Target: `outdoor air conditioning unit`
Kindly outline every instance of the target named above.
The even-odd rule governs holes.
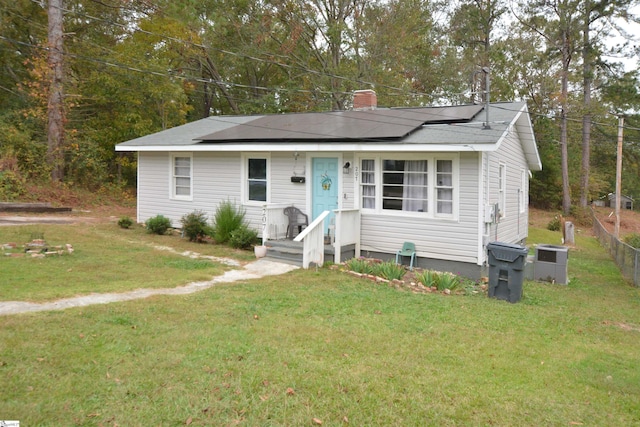
[[[568,247],[562,246],[543,244],[536,246],[534,266],[534,280],[546,281],[559,284],[568,284]]]

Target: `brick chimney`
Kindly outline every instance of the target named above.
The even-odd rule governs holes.
[[[368,89],[364,90],[360,90],[354,91],[353,100],[353,110],[359,111],[372,110],[377,109],[377,96],[375,91]]]

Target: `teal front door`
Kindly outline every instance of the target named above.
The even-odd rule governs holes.
[[[332,211],[338,208],[338,158],[313,158],[312,163],[313,176],[312,189],[312,211],[313,219],[317,218],[323,211],[328,210],[332,212],[325,224],[325,228],[324,233],[327,234],[328,230],[328,225],[333,222],[334,215]]]

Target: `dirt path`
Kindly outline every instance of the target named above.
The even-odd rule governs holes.
[[[51,302],[37,303],[14,301],[0,302],[0,315],[8,315],[32,312],[56,310],[61,310],[74,307],[80,307],[146,298],[155,295],[182,295],[194,293],[211,287],[219,283],[228,283],[243,280],[255,279],[267,276],[283,274],[298,268],[292,265],[260,259],[244,266],[243,270],[234,270],[228,271],[221,276],[216,277],[209,281],[201,282],[195,282],[176,288],[146,289],[139,289],[122,293],[93,294],[63,299]]]

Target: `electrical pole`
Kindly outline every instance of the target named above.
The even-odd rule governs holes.
[[[48,127],[47,131],[48,139],[47,162],[51,167],[51,181],[56,182],[61,181],[64,175],[64,123],[65,119],[63,81],[64,77],[63,38],[63,21],[62,0],[49,0],[48,5],[48,63],[50,71],[50,87],[48,105]]]
[[[616,174],[616,183],[615,206],[615,223],[614,236],[619,239],[620,223],[620,215],[621,193],[621,184],[622,162],[622,150],[623,134],[624,116],[619,116],[618,132],[617,151]]]

